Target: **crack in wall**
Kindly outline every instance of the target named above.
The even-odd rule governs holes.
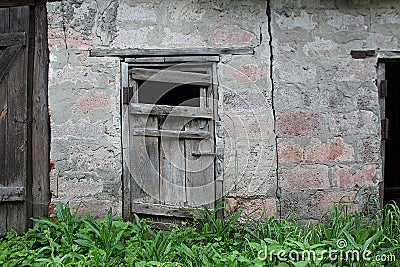
[[[67,58],[67,63],[71,62],[70,61],[70,54],[68,49],[67,34],[65,18],[66,17],[65,4],[64,5],[65,1],[63,0],[61,2],[61,10],[62,20],[61,20],[63,32],[63,39],[65,46]]]
[[[270,52],[270,73],[269,77],[271,82],[271,104],[273,116],[273,123],[274,123],[273,127],[275,143],[275,147],[276,169],[275,171],[276,175],[276,190],[275,195],[278,201],[277,211],[279,214],[280,219],[282,219],[282,211],[281,194],[281,190],[279,182],[278,167],[278,145],[277,141],[276,120],[276,113],[274,105],[274,95],[275,91],[273,71],[274,61],[273,44],[272,25],[271,0],[267,0],[267,6],[266,10],[268,30],[269,39],[268,43]]]

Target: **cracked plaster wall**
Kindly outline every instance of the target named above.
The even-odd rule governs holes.
[[[362,205],[365,198],[373,189],[362,190],[362,198],[352,202],[359,188],[376,186],[381,179],[379,108],[376,84],[376,57],[359,60],[350,58],[350,49],[399,50],[400,4],[395,0],[379,1],[368,0],[340,1],[315,0],[227,1],[174,1],[92,0],[78,1],[66,0],[48,4],[50,64],[49,91],[52,130],[51,157],[56,166],[51,172],[53,200],[69,201],[73,206],[82,201],[82,210],[102,215],[112,206],[116,215],[121,213],[121,136],[119,107],[120,73],[120,59],[116,57],[89,57],[89,49],[207,47],[255,46],[255,55],[223,55],[218,66],[219,92],[219,114],[224,127],[224,189],[228,197],[227,204],[230,208],[246,210],[245,214],[258,218],[264,215],[297,213],[301,218],[316,219],[327,210],[330,203],[345,199],[356,208]]]
[[[101,0],[67,1],[48,3],[50,63],[50,77],[49,96],[52,131],[51,158],[55,167],[51,172],[53,200],[69,201],[74,207],[82,200],[82,210],[102,215],[112,206],[116,214],[121,214],[121,136],[119,107],[120,73],[119,58],[113,57],[98,58],[89,56],[89,49],[208,47],[255,46],[255,55],[224,55],[218,65],[219,93],[220,97],[219,114],[224,127],[225,155],[225,193],[230,196],[253,201],[273,203],[268,209],[271,214],[275,212],[275,187],[276,181],[275,146],[269,77],[269,53],[267,23],[265,19],[266,1],[114,1]],[[239,154],[235,161],[235,148]]]

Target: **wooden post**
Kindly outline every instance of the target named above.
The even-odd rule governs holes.
[[[50,157],[49,153],[50,149],[50,126],[48,108],[48,65],[49,59],[47,31],[47,13],[45,0],[38,0],[34,8],[35,12],[35,38],[34,61],[33,87],[32,96],[32,174],[32,213],[33,217],[43,217],[48,215],[48,208],[50,201],[50,184],[49,173]]]

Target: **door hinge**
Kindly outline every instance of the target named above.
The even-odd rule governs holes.
[[[388,89],[387,91],[388,85],[388,81],[386,80],[381,80],[380,84],[379,85],[379,91],[380,97],[387,97],[388,93]]]
[[[134,93],[133,87],[123,87],[122,100],[123,104],[129,104],[131,99],[133,96],[133,91]]]
[[[381,136],[382,140],[388,140],[389,138],[389,119],[387,118],[385,118],[381,120]]]

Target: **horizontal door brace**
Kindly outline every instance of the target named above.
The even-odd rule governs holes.
[[[144,129],[132,129],[132,135],[137,136],[143,136],[164,137],[174,137],[190,139],[206,139],[210,138],[210,133],[206,131],[182,131],[166,130]]]

